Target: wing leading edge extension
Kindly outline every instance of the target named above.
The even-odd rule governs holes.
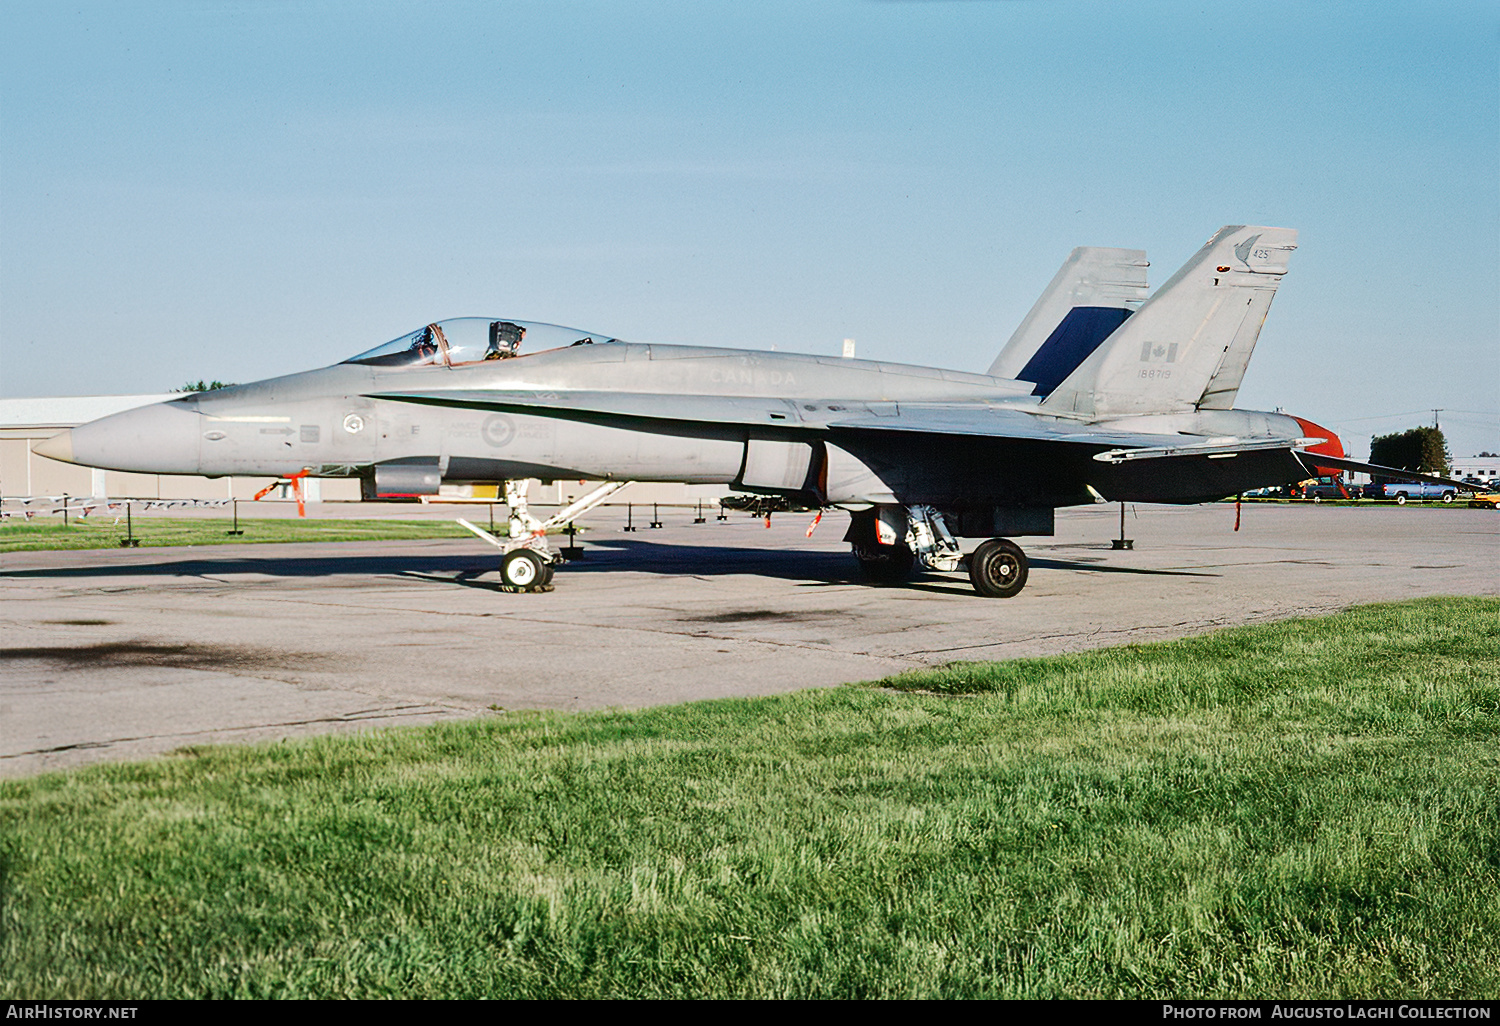
[[[1083,428],[1073,422],[1053,419],[981,401],[925,402],[921,403],[856,400],[809,401],[755,397],[669,396],[653,393],[448,391],[371,393],[367,398],[546,417],[631,430],[677,434],[698,433],[713,437],[750,431],[759,436],[793,438],[840,431],[873,431],[929,435],[1064,443],[1101,449],[1163,446],[1180,437]]]

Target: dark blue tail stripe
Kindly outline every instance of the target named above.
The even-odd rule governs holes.
[[[1034,383],[1033,395],[1048,395],[1063,381],[1112,333],[1126,320],[1132,311],[1113,307],[1073,307],[1017,375],[1017,379]]]

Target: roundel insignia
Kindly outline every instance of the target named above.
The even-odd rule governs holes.
[[[481,433],[486,443],[497,448],[502,447],[510,443],[515,436],[516,431],[513,418],[502,414],[496,414],[486,418],[482,425]]]

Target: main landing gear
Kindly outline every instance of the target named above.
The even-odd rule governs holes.
[[[630,483],[621,481],[608,482],[543,522],[530,514],[527,502],[528,480],[507,480],[505,484],[506,503],[509,509],[508,538],[502,539],[462,518],[456,522],[503,552],[500,569],[501,589],[510,592],[551,592],[555,566],[565,561],[559,553],[549,545],[546,535],[548,530],[566,525]]]
[[[854,513],[847,537],[864,576],[873,582],[898,583],[908,578],[915,565],[945,573],[966,568],[975,591],[985,597],[1009,598],[1016,595],[1026,586],[1030,562],[1020,547],[1008,539],[996,538],[985,541],[969,556],[965,556],[940,511],[928,506],[901,507],[884,505]]]

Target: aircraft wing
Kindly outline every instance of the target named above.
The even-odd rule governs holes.
[[[385,392],[368,394],[375,399],[536,416],[665,435],[745,441],[746,445],[823,442],[852,456],[882,488],[902,501],[1054,506],[1105,501],[1206,502],[1263,485],[1297,479],[1306,472],[1297,459],[1298,448],[1322,439],[1202,437],[1124,432],[977,399],[918,402],[806,399],[580,391],[447,390],[428,392]]]

